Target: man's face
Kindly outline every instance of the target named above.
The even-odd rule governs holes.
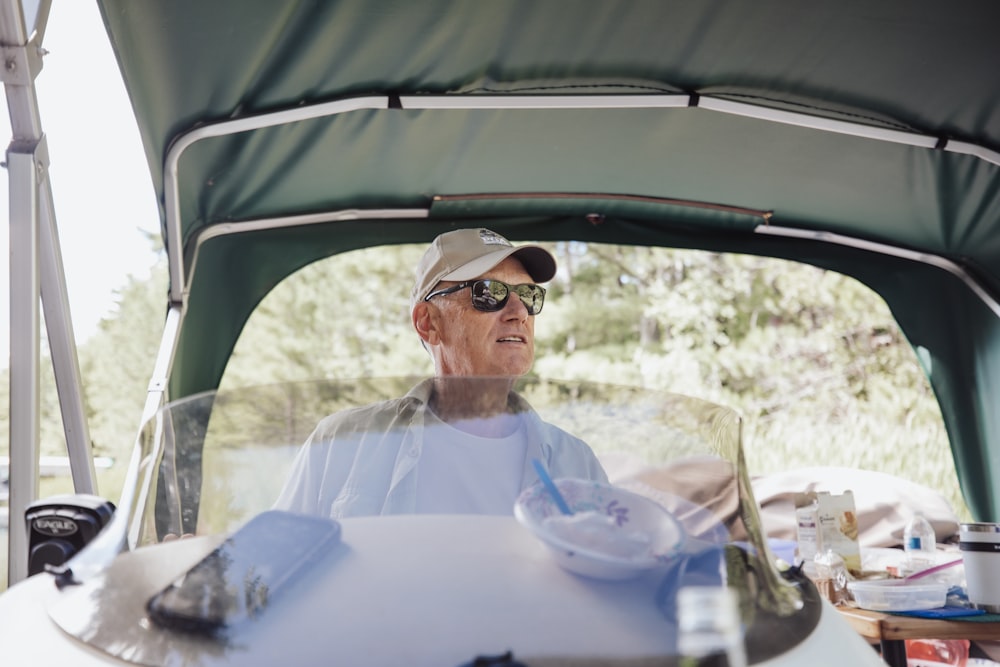
[[[511,294],[502,310],[494,312],[482,312],[473,308],[469,287],[452,294],[436,297],[431,305],[437,308],[439,317],[435,318],[437,341],[431,341],[439,374],[470,376],[521,376],[530,370],[534,356],[534,318],[516,295]],[[508,258],[479,278],[496,279],[512,285],[534,282],[517,259]],[[459,283],[443,282],[434,289],[442,289]]]

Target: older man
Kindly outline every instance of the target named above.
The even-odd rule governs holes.
[[[278,508],[333,517],[406,513],[462,513],[509,514],[520,491],[538,480],[531,459],[541,459],[552,475],[607,481],[606,475],[590,448],[582,441],[541,419],[512,388],[516,379],[529,371],[534,361],[534,323],[544,304],[545,290],[536,283],[550,281],[556,272],[555,259],[539,246],[516,246],[488,229],[461,229],[438,236],[420,260],[411,297],[411,317],[415,330],[434,361],[435,377],[419,384],[403,397],[334,414],[321,421],[295,460],[291,476],[277,502]]]

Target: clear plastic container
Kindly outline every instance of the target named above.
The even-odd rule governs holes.
[[[860,608],[876,611],[909,611],[940,608],[945,605],[948,588],[947,584],[931,582],[907,582],[899,580],[855,581],[847,583],[849,591]]]

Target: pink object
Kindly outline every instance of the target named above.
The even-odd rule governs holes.
[[[921,578],[942,570],[949,568],[962,563],[964,561],[960,558],[955,560],[934,566],[909,575],[904,578],[905,581],[909,581]]]

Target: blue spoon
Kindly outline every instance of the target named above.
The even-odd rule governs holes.
[[[540,479],[562,513],[566,515],[572,515],[573,513],[559,490],[543,465],[538,459],[533,459],[532,463]]]

